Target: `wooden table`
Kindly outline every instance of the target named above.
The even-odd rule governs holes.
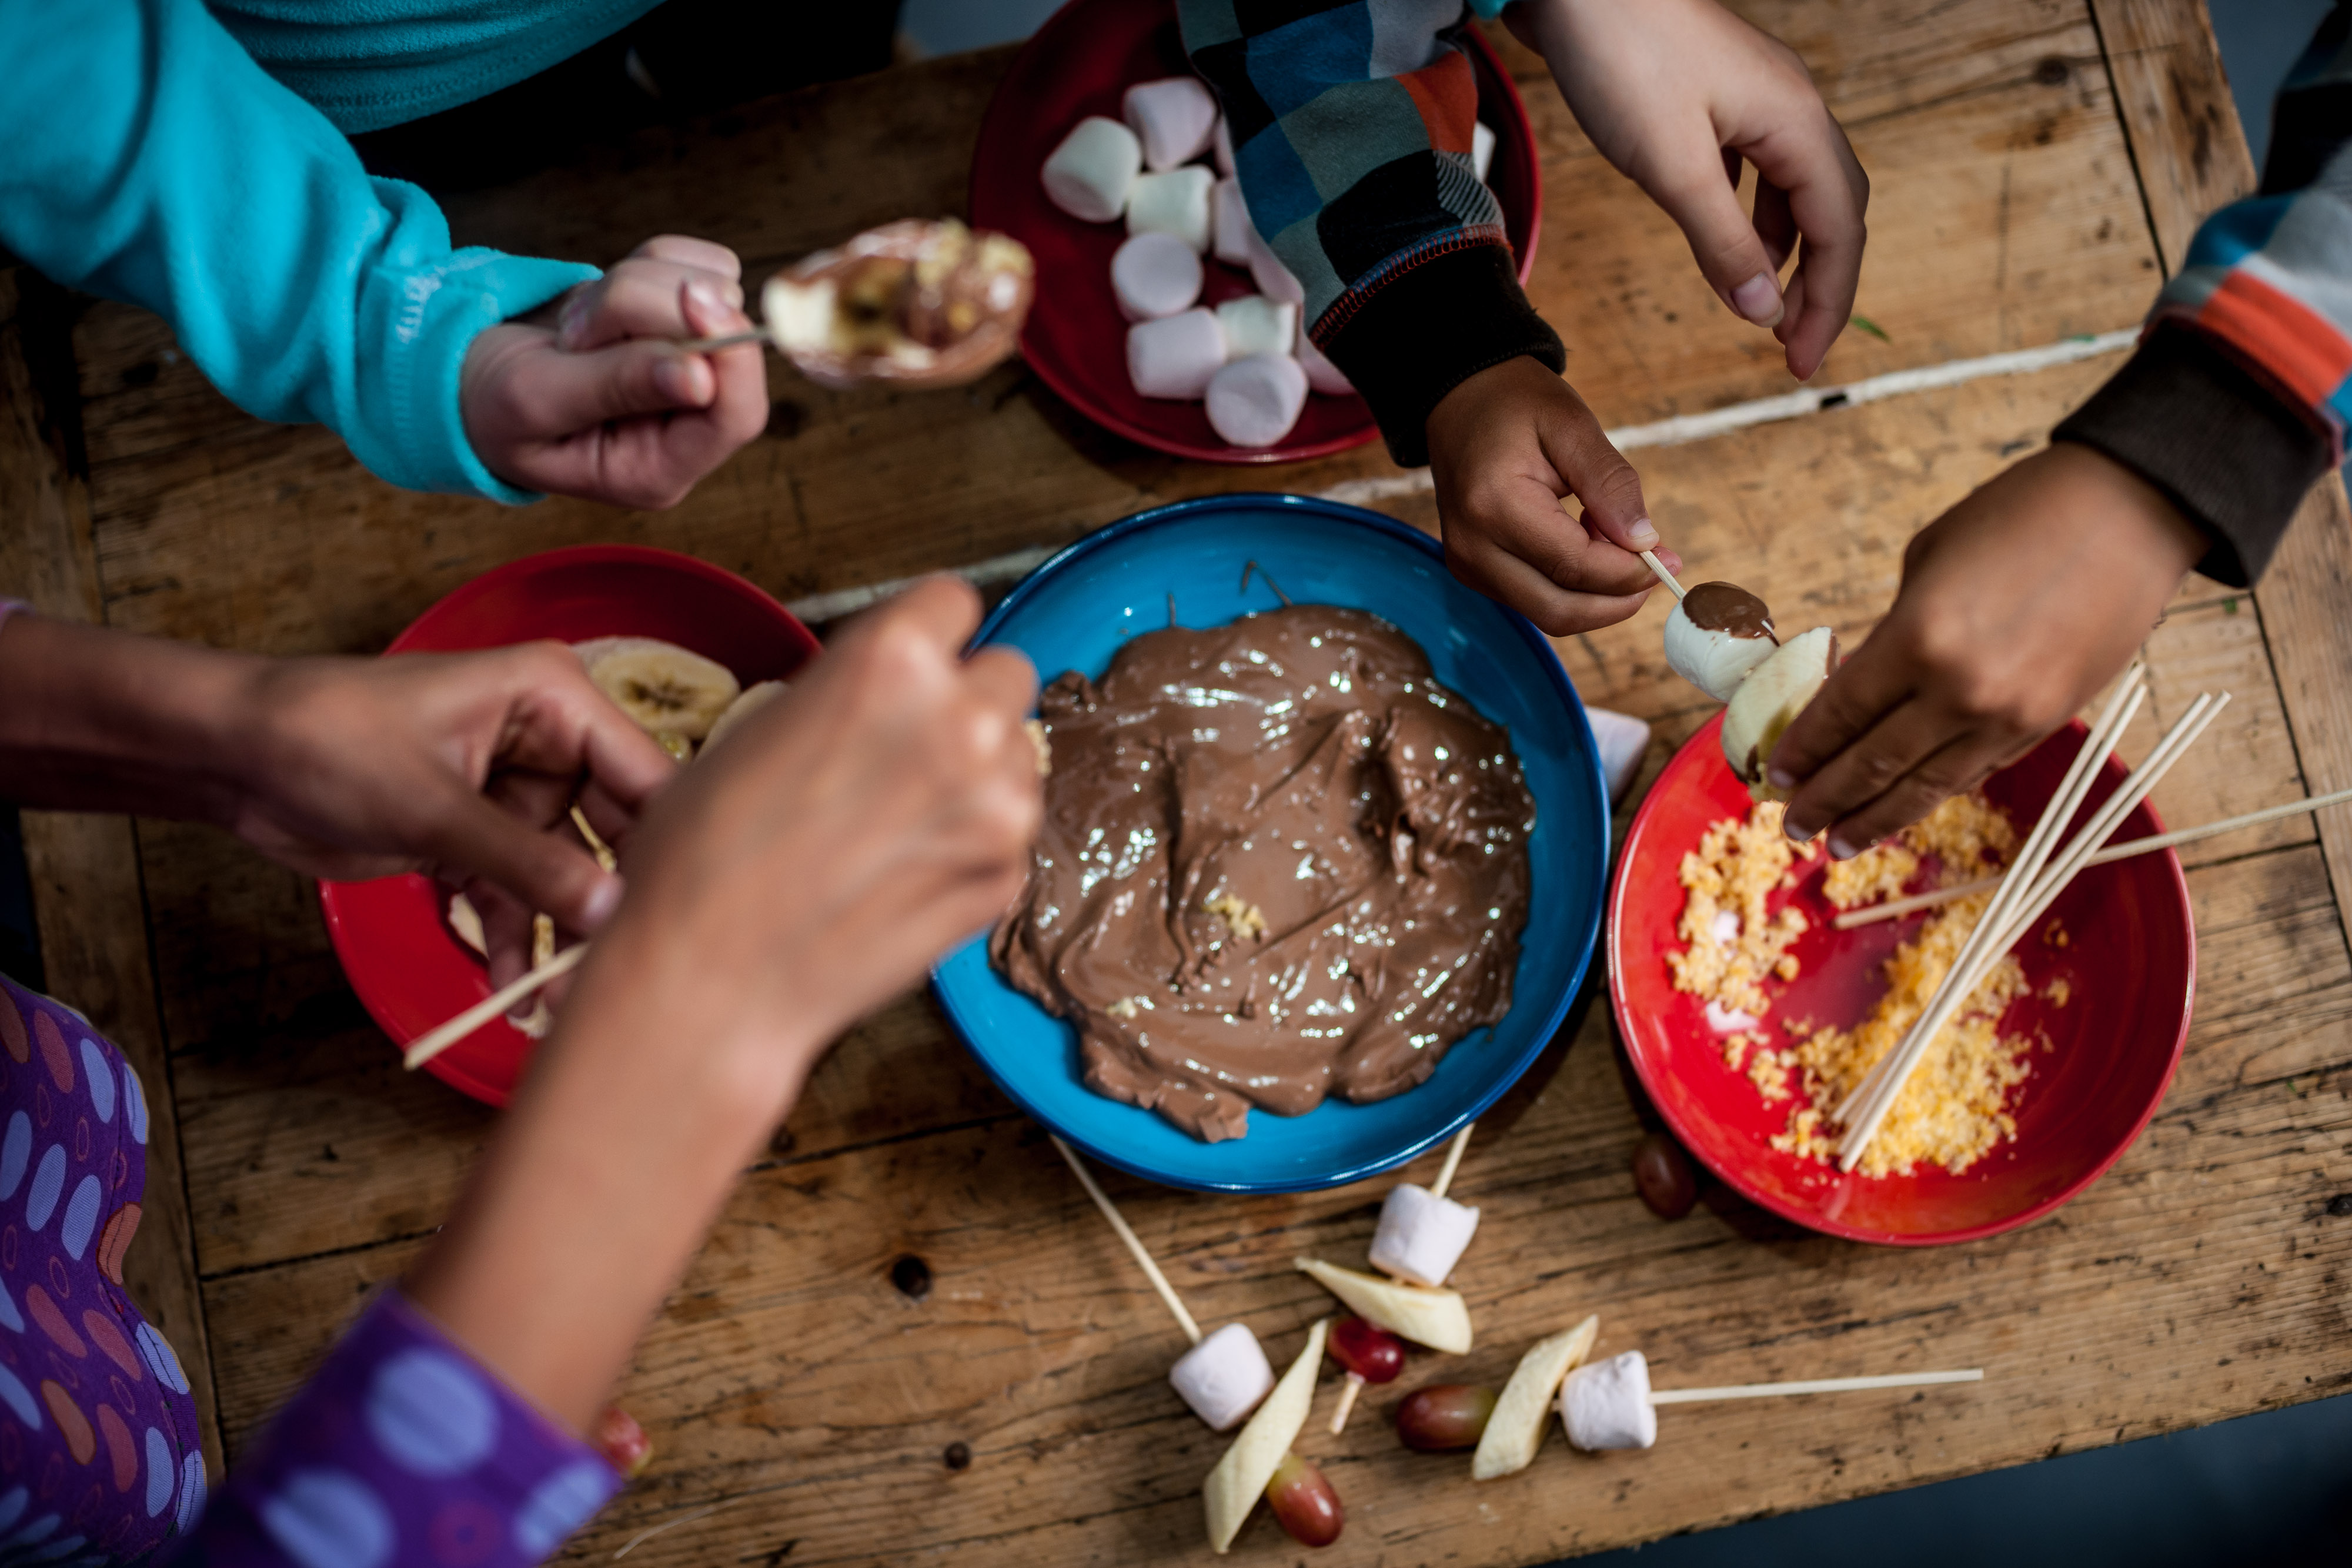
[[[2336,816],[2194,847],[2189,873],[2201,935],[2196,1030],[2161,1115],[2103,1183],[2042,1225],[1924,1255],[1820,1239],[1722,1197],[1668,1225],[1634,1200],[1626,1159],[1642,1125],[1613,1062],[1605,1007],[1584,1012],[1478,1138],[1460,1183],[1486,1220],[1459,1275],[1483,1342],[1458,1375],[1497,1381],[1531,1336],[1597,1309],[1607,1349],[1642,1345],[1668,1384],[1984,1364],[1980,1387],[1673,1413],[1655,1452],[1591,1458],[1552,1445],[1527,1476],[1473,1489],[1455,1464],[1402,1453],[1376,1413],[1319,1449],[1350,1508],[1348,1537],[1319,1562],[1520,1563],[2020,1462],[2312,1397],[2352,1384],[2345,1277],[2352,1261],[2352,963],[2338,894],[2352,874],[2352,823]],[[1041,1136],[969,1063],[926,995],[908,995],[851,1034],[730,1207],[620,1391],[659,1444],[658,1462],[571,1550],[601,1557],[658,1524],[638,1563],[802,1564],[913,1560],[1020,1563],[1202,1559],[1197,1486],[1220,1448],[1166,1390],[1171,1327]],[[1428,527],[1433,503],[1374,449],[1274,473],[1161,461],[1089,430],[1014,365],[960,394],[825,394],[779,374],[772,427],[673,513],[629,514],[564,501],[518,510],[396,492],[365,476],[325,433],[255,423],[207,389],[151,316],[72,298],[16,269],[0,273],[0,582],[58,615],[269,653],[372,652],[436,597],[498,561],[575,540],[642,539],[699,554],[793,600],[1010,557],[1161,501],[1225,488],[1346,489]],[[492,1116],[397,1061],[341,981],[308,884],[211,831],[143,821],[27,818],[49,986],[94,1014],[158,1089],[150,1219],[131,1262],[233,1457],[371,1289],[398,1272],[445,1213]],[[1744,12],[1801,50],[1873,175],[1872,244],[1859,306],[1887,338],[1848,332],[1822,379],[1831,384],[2131,327],[2204,211],[2252,187],[2252,172],[2198,0],[1744,0]],[[449,204],[460,239],[601,259],[663,229],[712,235],[762,268],[876,221],[961,206],[974,127],[1009,56],[999,50],[902,68],[601,150],[519,185]],[[1890,601],[1906,537],[2043,435],[2114,368],[2115,352],[1637,453],[1656,515],[1696,573],[1752,584],[1790,618],[1860,633]],[[2321,487],[2258,595],[2192,580],[2147,644],[2157,695],[2126,754],[2197,688],[2228,686],[2239,700],[2157,798],[2186,823],[2352,783],[2352,535],[2335,481]],[[1592,152],[1533,58],[1505,41],[1543,144],[1548,215],[1531,292],[1570,344],[1570,376],[1613,427],[1788,392],[1774,346],[1715,305],[1667,223]],[[1248,1318],[1281,1358],[1328,1300],[1288,1267],[1297,1253],[1360,1258],[1383,1184],[1241,1202],[1113,1183],[1203,1321]],[[1650,769],[1709,712],[1661,663],[1657,607],[1559,650],[1586,698],[1656,722]],[[1259,1562],[1296,1553],[1261,1521],[1238,1549]],[[894,1287],[894,1261],[927,1262],[927,1295]]]

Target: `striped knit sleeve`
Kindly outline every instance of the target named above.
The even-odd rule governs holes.
[[[1498,205],[1472,166],[1478,85],[1457,39],[1466,23],[1463,0],[1180,0],[1186,52],[1222,100],[1242,194],[1262,240],[1298,282],[1308,336],[1348,375],[1370,406],[1399,463],[1427,461],[1423,423],[1438,400],[1475,371],[1525,354],[1560,371],[1565,352],[1519,288]]]
[[[2260,577],[2309,485],[2344,459],[2347,417],[2352,419],[2352,0],[2341,0],[2286,81],[2274,109],[2273,146],[2260,192],[2211,214],[2198,230],[2182,266],[2156,301],[2141,347],[2115,378],[2053,434],[2105,452],[2163,489],[2207,535],[2212,548],[2200,570],[2239,587]]]

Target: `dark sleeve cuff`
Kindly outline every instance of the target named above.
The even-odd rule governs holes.
[[[1559,338],[1534,310],[1517,280],[1507,246],[1483,242],[1438,254],[1389,278],[1359,302],[1318,348],[1341,370],[1370,407],[1395,462],[1408,467],[1429,462],[1424,425],[1429,413],[1444,396],[1472,374],[1522,355],[1534,357],[1556,373],[1564,370],[1565,353]]]
[[[2159,325],[2117,373],[2053,433],[2053,439],[2088,445],[2130,468],[2165,493],[2206,536],[2210,549],[2197,570],[2231,587],[2250,587],[2262,575],[2305,494],[2335,461],[2331,438],[2193,328]]]

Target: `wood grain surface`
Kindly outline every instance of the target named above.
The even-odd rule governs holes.
[[[1373,1398],[1344,1438],[1313,1440],[1350,1510],[1333,1563],[1525,1563],[2214,1420],[2352,1385],[2343,1278],[2352,1256],[2352,959],[2338,906],[2347,835],[2296,819],[2191,849],[2200,1005],[2181,1072],[2150,1131],[2092,1192],[2028,1231],[1920,1255],[1813,1238],[1713,1190],[1688,1219],[1660,1223],[1633,1198],[1626,1164],[1647,1109],[1628,1095],[1603,1007],[1585,1009],[1480,1133],[1459,1185],[1486,1218],[1458,1278],[1480,1325],[1472,1356],[1418,1359],[1407,1378],[1498,1379],[1534,1336],[1598,1310],[1606,1350],[1640,1345],[1666,1385],[1982,1364],[1981,1386],[1674,1411],[1653,1453],[1573,1456],[1555,1437],[1528,1474],[1474,1488],[1462,1460],[1402,1453]],[[1202,1560],[1197,1487],[1220,1448],[1164,1385],[1173,1331],[1038,1132],[985,1081],[919,993],[890,1004],[834,1051],[646,1342],[620,1397],[656,1438],[656,1467],[568,1550],[585,1561],[669,1523],[630,1552],[645,1563],[1089,1563]],[[1015,365],[958,394],[826,393],[775,372],[771,429],[669,514],[624,513],[564,500],[518,509],[396,492],[362,474],[330,435],[252,422],[210,391],[152,317],[96,304],[70,327],[83,456],[39,465],[24,419],[0,432],[0,500],[82,520],[51,529],[83,554],[0,554],[9,571],[55,571],[113,625],[261,651],[374,651],[434,599],[500,560],[582,539],[635,539],[695,552],[794,598],[1065,541],[1136,508],[1195,494],[1396,477],[1378,447],[1270,474],[1171,463],[1088,430]],[[56,841],[42,915],[86,880],[117,957],[83,977],[152,999],[110,1027],[164,1045],[184,1149],[189,1260],[232,1455],[438,1223],[490,1126],[491,1113],[397,1064],[339,976],[309,886],[206,829],[144,822]],[[2196,0],[1772,0],[1738,8],[1802,52],[1873,174],[1872,245],[1859,308],[1889,339],[1848,332],[1822,374],[1828,383],[2132,326],[2242,147]],[[459,239],[602,260],[667,229],[709,235],[761,269],[874,221],[961,206],[971,137],[1007,53],[927,62],[589,150],[565,167],[447,204]],[[1696,571],[1750,584],[1779,608],[1860,635],[1885,611],[1909,534],[2024,452],[2114,369],[2112,355],[1639,453],[1653,512]],[[2157,695],[2122,749],[2135,758],[2192,692],[2226,685],[2238,701],[2156,796],[2172,822],[2202,821],[2352,779],[2352,544],[2338,490],[2322,494],[2257,596],[2192,579],[2147,643]],[[1719,308],[1672,227],[1591,149],[1533,57],[1504,40],[1541,142],[1548,210],[1531,292],[1570,344],[1570,378],[1612,426],[1787,392],[1776,346]],[[1359,1260],[1384,1182],[1291,1198],[1217,1199],[1110,1183],[1204,1322],[1246,1317],[1280,1360],[1327,1301],[1287,1265],[1300,1252]],[[1649,772],[1712,711],[1663,665],[1659,606],[1559,650],[1584,696],[1655,722]],[[1266,1563],[1297,1555],[1262,1518],[1235,1553]],[[930,1270],[919,1300],[893,1286],[891,1264],[911,1254]],[[1390,510],[1434,528],[1434,502],[1403,486]],[[2200,144],[2179,101],[2218,114]]]

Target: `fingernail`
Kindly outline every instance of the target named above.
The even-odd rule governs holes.
[[[1769,328],[1778,324],[1785,311],[1778,282],[1770,273],[1759,273],[1732,290],[1732,303],[1742,316],[1757,325]]]
[[[585,931],[593,932],[608,920],[620,904],[625,889],[624,882],[618,875],[607,874],[600,879],[584,902],[581,913]]]
[[[686,283],[686,292],[699,320],[692,324],[698,331],[709,332],[733,308],[709,284],[698,280]]]
[[[1832,834],[1828,842],[1828,850],[1832,860],[1842,862],[1853,859],[1860,852],[1842,838]]]
[[[584,295],[576,293],[562,308],[559,318],[558,338],[559,345],[567,350],[575,349],[582,332],[587,308]]]
[[[1628,534],[1637,549],[1652,549],[1659,543],[1660,534],[1647,517],[1637,519],[1629,528]]]
[[[1793,774],[1784,768],[1777,766],[1768,766],[1766,778],[1771,786],[1783,790],[1794,788],[1798,781]]]
[[[657,361],[654,370],[654,379],[656,390],[664,397],[680,404],[699,407],[705,401],[694,364],[685,358],[670,358]]]

